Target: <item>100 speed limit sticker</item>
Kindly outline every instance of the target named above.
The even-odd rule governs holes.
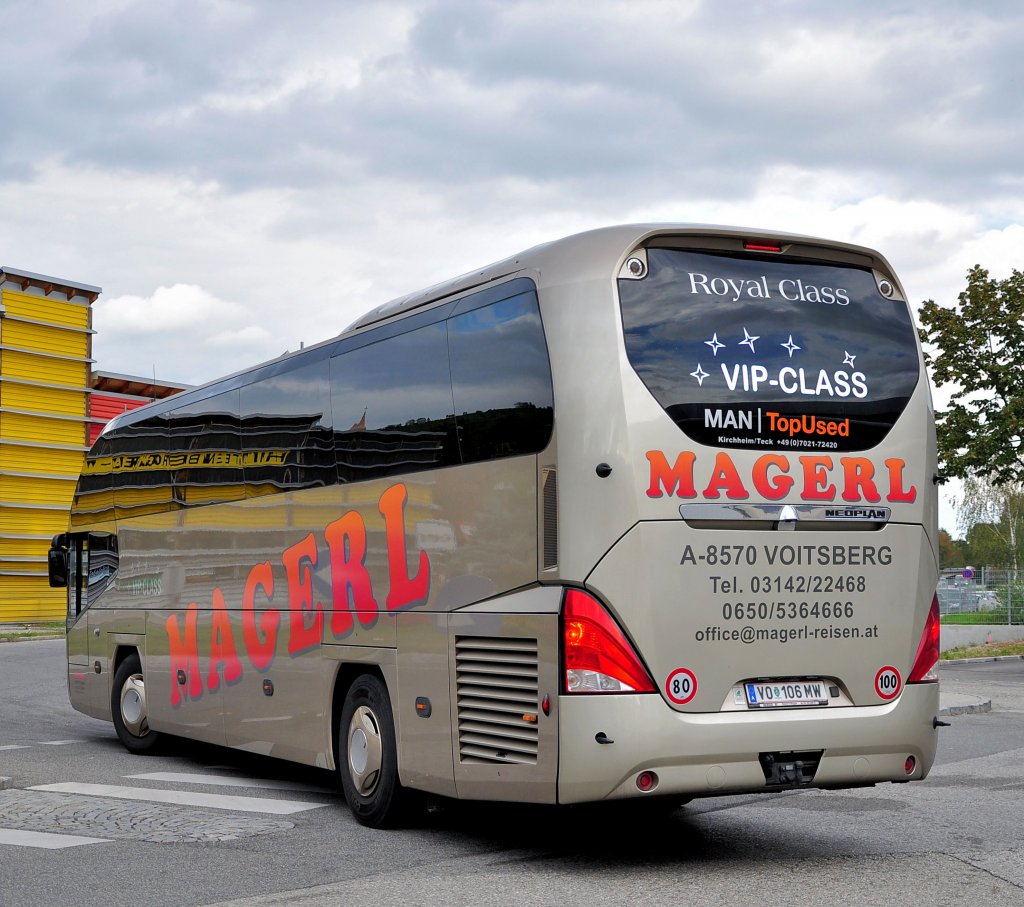
[[[696,674],[687,668],[676,668],[668,676],[665,683],[665,693],[674,704],[684,705],[690,702],[696,694],[698,685]]]
[[[876,694],[884,700],[889,701],[898,696],[902,689],[902,678],[900,672],[893,666],[887,665],[880,668],[875,675],[874,686]]]

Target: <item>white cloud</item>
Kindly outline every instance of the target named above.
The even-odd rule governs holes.
[[[94,306],[94,324],[104,332],[128,338],[141,335],[194,329],[197,324],[202,324],[208,331],[211,324],[230,323],[246,315],[244,307],[220,299],[198,286],[190,284],[176,284],[170,287],[158,287],[149,298],[132,295],[101,298]]]
[[[230,347],[245,346],[249,347],[258,345],[262,347],[270,345],[274,342],[274,335],[267,328],[257,325],[250,325],[234,330],[227,330],[211,335],[207,341],[208,345],[214,347]]]
[[[271,331],[252,322],[258,317],[241,304],[220,299],[198,285],[176,284],[169,287],[159,287],[148,297],[128,295],[100,299],[94,306],[94,325],[98,331],[94,345],[94,356],[102,363],[117,356],[115,371],[187,383],[199,383],[220,373],[233,371],[284,351]]]

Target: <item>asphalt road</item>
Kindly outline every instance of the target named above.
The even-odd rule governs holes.
[[[1018,905],[1024,901],[1024,845],[1020,829],[1024,791],[1024,661],[943,667],[941,677],[948,690],[992,698],[992,712],[951,717],[941,736],[937,763],[926,782],[843,792],[805,792],[703,800],[664,815],[607,809],[554,809],[454,805],[428,812],[414,827],[388,833],[363,829],[350,818],[331,774],[214,748],[185,745],[157,757],[133,757],[121,748],[110,725],[72,712],[66,699],[62,640],[0,644],[0,775],[12,777],[13,787],[0,791],[0,905],[26,905],[207,905],[216,903],[314,905],[340,904],[693,905]],[[72,847],[43,849],[54,833],[88,839]],[[81,784],[110,786],[87,794]],[[241,799],[210,802],[210,794]]]

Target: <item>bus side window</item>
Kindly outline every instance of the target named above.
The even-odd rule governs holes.
[[[168,447],[167,459],[174,503],[181,507],[199,506],[240,500],[245,497],[244,478],[241,466],[241,437],[238,390],[231,390],[179,406],[169,414]]]
[[[50,585],[54,587],[66,587],[68,591],[68,617],[73,620],[90,606],[111,584],[117,574],[118,564],[118,548],[116,535],[103,533],[75,534],[55,538],[49,553],[50,569]],[[59,577],[56,572],[62,570],[63,574]],[[55,566],[56,559],[61,562]]]
[[[118,565],[118,554],[117,537],[109,534],[90,534],[87,539],[86,560],[86,580],[82,610],[92,604],[112,583],[117,573]]]
[[[549,359],[536,294],[527,292],[456,315],[448,320],[453,393],[462,459],[466,463],[541,452],[550,441],[553,423],[553,393]]]
[[[244,471],[247,497],[253,497],[336,484],[328,359],[324,359],[264,377],[240,389],[240,406]]]
[[[454,420],[445,326],[441,321],[347,351],[331,359],[330,374],[339,480],[348,482],[450,466],[459,463]]]
[[[54,536],[47,556],[48,576],[48,583],[51,588],[64,588],[68,587],[69,571],[69,563],[68,538],[66,534]]]
[[[113,509],[110,518],[123,519],[171,509],[173,505],[171,478],[167,463],[169,423],[166,415],[158,415],[112,429],[105,438],[118,452],[117,457],[107,456],[95,459],[98,468],[107,463],[107,479],[112,492]],[[99,471],[95,481],[101,481],[104,475]]]
[[[67,615],[69,628],[85,608],[85,592],[82,569],[86,537],[82,534],[69,534],[55,537],[48,555],[50,576],[50,586],[67,589]],[[55,576],[55,570],[63,569],[63,576],[59,577]],[[59,558],[61,565],[54,565]],[[64,580],[58,585],[58,579]]]
[[[114,502],[114,479],[120,480],[121,476],[115,476],[112,453],[112,432],[100,436],[86,456],[81,475],[77,484],[71,512],[70,529],[74,531],[106,522],[113,525],[115,517]]]

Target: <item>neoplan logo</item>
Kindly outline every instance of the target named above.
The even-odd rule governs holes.
[[[854,520],[861,521],[866,520],[887,522],[891,515],[891,508],[874,508],[842,507],[844,508],[826,508],[825,513],[825,519],[832,520]]]

